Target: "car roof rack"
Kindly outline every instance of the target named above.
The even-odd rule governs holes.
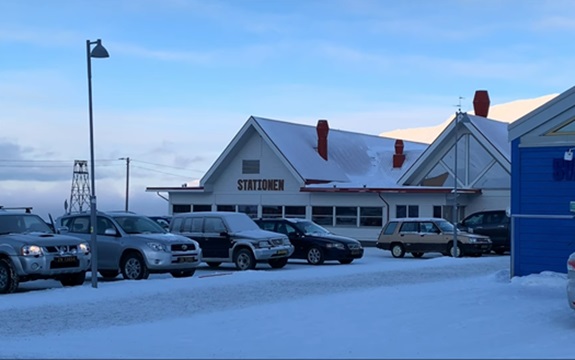
[[[26,214],[27,213],[31,213],[31,209],[32,211],[33,207],[9,207],[1,206],[0,204],[0,210],[24,210]]]

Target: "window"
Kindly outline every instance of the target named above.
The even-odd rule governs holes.
[[[259,174],[260,172],[260,161],[258,160],[243,160],[242,163],[242,174]]]
[[[396,222],[391,222],[385,227],[384,234],[386,235],[390,235],[394,234],[395,230],[397,227],[398,223]]]
[[[258,206],[256,205],[238,205],[238,212],[241,212],[246,214],[250,217],[253,218],[257,218],[258,216]]]
[[[172,220],[171,229],[175,232],[181,232],[182,230],[183,218],[176,218]]]
[[[433,206],[433,217],[436,218],[442,218],[442,206]]]
[[[218,233],[225,232],[226,230],[225,226],[222,219],[221,218],[207,217],[204,222],[204,233]]]
[[[396,218],[400,218],[411,217],[409,218],[419,217],[419,206],[417,205],[397,205],[396,208]]]
[[[439,230],[436,225],[432,222],[421,222],[420,225],[420,232],[423,233],[434,233],[438,234],[439,232]]]
[[[217,205],[217,211],[222,211],[235,212],[236,210],[236,209],[235,205]]]
[[[400,229],[400,233],[413,232],[418,232],[418,223],[416,222],[404,222],[401,227]]]
[[[320,225],[324,225],[331,226],[333,225],[333,207],[329,206],[330,207],[324,206],[318,206],[316,207],[312,207],[312,221]]]
[[[276,223],[271,221],[264,221],[262,222],[258,222],[258,225],[264,230],[271,231],[275,231],[275,227]]]
[[[181,227],[181,231],[184,232],[190,232],[192,227],[192,218],[186,218],[183,222],[183,226]]]
[[[185,205],[177,204],[173,204],[172,207],[172,211],[175,215],[175,213],[180,213],[191,212],[191,205]]]
[[[282,217],[282,206],[262,206],[262,217],[267,218],[265,217],[269,218]]]
[[[360,226],[367,226],[382,227],[382,207],[360,207]]]
[[[193,207],[193,211],[196,212],[200,212],[211,211],[211,205],[205,205],[195,204]]]
[[[69,226],[69,232],[76,233],[83,233],[85,234],[89,233],[90,225],[89,223],[90,221],[89,217],[85,216],[87,217],[79,217],[72,219],[71,224],[71,226]]]
[[[336,225],[343,226],[357,226],[357,207],[335,207],[336,215]]]
[[[191,226],[191,232],[197,233],[201,233],[202,231],[203,218],[193,218]]]
[[[109,219],[102,217],[98,217],[97,222],[97,234],[100,235],[105,235],[105,231],[110,228],[115,230],[115,226],[113,224]]]
[[[306,214],[306,210],[305,206],[285,206],[285,217],[298,218],[305,218]]]

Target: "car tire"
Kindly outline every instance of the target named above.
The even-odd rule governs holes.
[[[500,255],[504,255],[505,251],[506,250],[500,249],[498,249],[494,251],[496,254]]]
[[[324,263],[324,255],[322,249],[318,247],[314,246],[309,249],[306,257],[309,264],[316,265],[320,265]]]
[[[216,268],[220,266],[221,264],[221,262],[207,262],[207,265],[211,268]]]
[[[11,293],[15,292],[18,287],[19,283],[19,278],[10,260],[6,259],[0,259],[0,293],[4,294],[7,293]]]
[[[288,258],[286,257],[282,258],[269,259],[268,263],[272,268],[277,269],[285,267],[288,262]]]
[[[422,252],[411,252],[411,255],[415,258],[420,258],[425,254]]]
[[[136,252],[132,252],[125,255],[122,260],[121,271],[124,279],[129,280],[138,280],[147,279],[149,276],[149,271],[146,264],[144,260],[140,254]]]
[[[234,258],[234,262],[237,269],[242,271],[247,270],[255,269],[256,265],[255,258],[250,250],[244,248],[237,251]]]
[[[338,261],[342,264],[351,264],[353,261],[353,259],[342,259]]]
[[[79,286],[84,284],[86,276],[86,272],[85,271],[81,272],[67,275],[59,280],[63,287]]]
[[[170,274],[175,278],[180,278],[191,277],[194,275],[195,271],[195,269],[191,269],[193,270],[185,270],[171,271]]]
[[[393,243],[391,247],[391,253],[394,258],[403,258],[405,254],[405,250],[403,245],[400,243]]]
[[[97,271],[102,275],[102,277],[106,279],[110,279],[110,280],[115,278],[118,276],[119,272],[118,270],[101,270]]]
[[[461,246],[459,243],[457,246],[453,246],[453,242],[450,242],[448,246],[448,252],[449,256],[454,257],[461,257],[463,256],[463,252],[461,248]]]

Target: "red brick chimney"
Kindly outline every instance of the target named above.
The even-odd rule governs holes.
[[[395,142],[395,152],[393,156],[393,168],[401,168],[405,160],[405,156],[403,153],[404,148],[404,144],[403,140],[399,139],[398,138]]]
[[[474,110],[475,115],[487,118],[490,104],[489,96],[487,90],[476,90],[473,102]]]
[[[325,160],[328,160],[328,146],[327,139],[329,128],[327,120],[318,120],[317,127],[316,127],[318,138],[318,143],[317,147],[319,155]]]

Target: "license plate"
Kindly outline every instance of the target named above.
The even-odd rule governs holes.
[[[179,257],[178,260],[178,262],[183,263],[181,262],[185,263],[190,262],[195,262],[196,260],[196,258],[194,257]]]
[[[72,263],[77,261],[77,258],[74,256],[68,256],[66,257],[58,257],[54,259],[56,263],[61,263],[59,264],[66,263]]]
[[[361,254],[361,250],[353,250],[350,252],[354,255],[358,255]]]
[[[287,250],[279,250],[275,253],[278,255],[284,255],[288,253]]]

